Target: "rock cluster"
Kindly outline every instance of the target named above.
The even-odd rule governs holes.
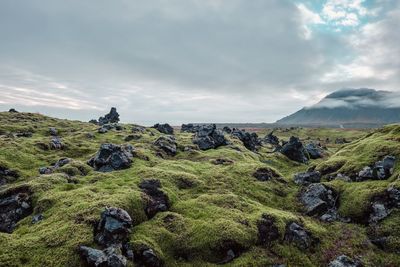
[[[308,170],[308,171],[295,174],[294,178],[294,182],[299,185],[307,185],[313,183],[319,183],[321,180],[321,173],[318,171],[312,170]]]
[[[105,124],[101,125],[102,126],[98,129],[98,133],[106,133],[111,130],[114,129],[118,131],[119,131],[123,130],[123,126],[117,123],[109,123]]]
[[[244,146],[249,150],[254,152],[258,150],[258,149],[261,145],[261,141],[256,133],[250,133],[243,130],[237,129],[233,129],[231,135],[237,138],[242,141]]]
[[[165,134],[172,135],[174,133],[174,129],[167,123],[163,124],[156,123],[158,124],[156,124],[152,127],[156,129],[160,132]]]
[[[305,148],[309,156],[309,158],[314,159],[323,158],[324,154],[324,151],[320,145],[314,143],[310,143],[306,145]]]
[[[118,123],[119,121],[119,115],[115,107],[112,107],[109,113],[104,116],[99,118],[98,123],[100,126],[106,124],[114,123]]]
[[[290,159],[301,163],[307,163],[309,159],[308,154],[302,143],[299,139],[299,138],[292,136],[287,143],[284,144],[280,150],[280,152]]]
[[[199,125],[189,124],[182,124],[181,128],[181,132],[184,132],[195,133],[199,130],[200,126]]]
[[[319,183],[311,184],[306,188],[304,192],[301,193],[300,199],[306,210],[306,214],[310,216],[320,216],[320,219],[324,221],[333,221],[337,219],[336,207],[337,197],[335,192],[331,189]]]
[[[17,171],[10,169],[9,169],[5,167],[0,165],[0,186],[1,186],[10,182],[12,182],[18,179],[19,177],[19,175]]]
[[[264,142],[272,145],[277,146],[279,145],[279,138],[273,134],[273,131],[272,131],[266,135],[263,140]]]
[[[368,221],[369,223],[374,224],[380,221],[389,216],[394,208],[400,208],[400,189],[394,187],[390,187],[382,193],[374,197],[372,201]]]
[[[33,210],[32,204],[31,193],[27,188],[19,188],[8,191],[4,194],[0,196],[0,232],[11,233],[15,229],[17,222],[31,214]]]
[[[206,125],[200,126],[194,137],[193,142],[193,143],[198,145],[198,147],[202,150],[206,150],[216,148],[220,146],[227,145],[228,143],[222,131],[216,129],[216,125],[214,124],[209,124],[211,125]]]
[[[129,168],[132,163],[132,159],[134,155],[134,150],[133,146],[129,145],[118,145],[106,143],[101,145],[99,151],[88,161],[88,165],[92,167],[97,171],[104,172],[108,172],[123,169]]]
[[[167,136],[160,136],[154,143],[155,146],[159,148],[163,151],[168,155],[173,156],[175,156],[177,152],[177,144],[174,136],[170,135],[165,135]]]
[[[372,166],[367,166],[362,169],[358,174],[357,181],[370,180],[368,179],[379,180],[384,180],[389,178],[393,173],[393,171],[396,159],[394,156],[385,156],[382,161],[378,161]]]
[[[147,216],[150,220],[152,218],[159,212],[167,211],[170,207],[168,196],[161,190],[161,182],[157,179],[148,179],[142,181],[139,185],[139,187],[142,191],[144,193],[143,198],[145,202],[145,206],[144,209]]]

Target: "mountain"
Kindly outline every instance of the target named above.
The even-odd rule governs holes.
[[[326,126],[337,127],[341,126],[346,127],[374,127],[397,122],[400,122],[400,94],[394,92],[373,90],[375,89],[359,88],[361,89],[344,89],[331,93],[316,104],[312,106],[304,108],[292,114],[277,121],[276,124],[312,126]]]

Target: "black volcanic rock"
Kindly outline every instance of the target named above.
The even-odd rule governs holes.
[[[163,124],[160,124],[158,123],[156,124],[152,127],[156,129],[160,132],[166,134],[172,135],[174,132],[173,128],[167,123]]]
[[[143,198],[145,202],[145,212],[148,218],[152,218],[159,212],[167,211],[170,206],[168,196],[164,192],[160,190],[161,188],[161,184],[159,180],[155,179],[148,179],[142,181],[139,185],[139,187],[145,194]]]
[[[98,121],[98,124],[101,125],[112,123],[118,123],[119,121],[119,115],[115,107],[112,107],[109,113],[104,116],[105,117],[100,117]]]
[[[198,147],[202,150],[206,150],[216,148],[220,146],[227,145],[228,143],[224,136],[223,132],[219,130],[216,129],[216,125],[215,124],[211,124],[209,125],[204,125],[200,126],[193,139],[193,143],[198,145]]]
[[[292,114],[277,121],[276,123],[282,125],[321,125],[338,127],[342,125],[353,127],[378,126],[391,123],[400,122],[400,108],[396,103],[400,97],[398,93],[386,91],[379,91],[372,89],[360,88],[362,89],[346,89],[337,91],[332,93],[313,106],[304,108]]]
[[[243,130],[237,129],[233,129],[231,135],[236,137],[240,140],[241,140],[244,146],[248,149],[254,152],[258,150],[258,149],[261,145],[261,141],[256,133],[250,133]]]
[[[290,159],[301,163],[307,163],[309,159],[308,157],[308,153],[299,139],[299,138],[292,136],[286,144],[285,143],[279,151]]]
[[[18,188],[5,192],[0,198],[0,232],[11,233],[16,227],[17,222],[31,214],[33,210],[32,204],[31,193],[27,188]]]
[[[134,150],[133,146],[129,145],[125,145],[121,146],[112,144],[102,144],[98,152],[88,161],[88,165],[92,166],[96,171],[105,172],[129,168],[131,166]]]
[[[10,169],[0,165],[0,186],[1,186],[7,183],[12,182],[18,179],[19,177],[19,173],[15,170]]]

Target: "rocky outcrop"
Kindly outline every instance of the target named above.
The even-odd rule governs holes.
[[[249,150],[254,152],[258,150],[261,145],[261,141],[256,133],[250,133],[243,130],[237,129],[233,129],[231,135],[237,138],[242,141],[243,145]]]
[[[292,136],[286,144],[284,144],[280,150],[280,152],[290,159],[301,163],[307,163],[309,159],[308,154],[302,143],[299,139],[299,138]]]
[[[270,144],[275,146],[279,146],[279,138],[273,134],[273,131],[272,131],[266,135],[263,140],[265,143]]]
[[[127,259],[123,256],[118,248],[114,247],[109,247],[103,250],[96,249],[89,247],[80,245],[78,249],[81,257],[85,262],[87,266],[92,267],[123,267],[127,266]]]
[[[319,183],[321,180],[321,174],[319,171],[311,170],[306,171],[308,172],[303,172],[295,174],[294,178],[294,182],[299,185],[307,185],[313,183]]]
[[[275,224],[275,218],[267,214],[262,214],[261,219],[257,222],[258,236],[258,244],[264,246],[270,246],[272,242],[279,239],[280,237],[279,229],[278,228]]]
[[[195,133],[199,130],[200,126],[199,125],[187,124],[182,124],[181,127],[181,132],[184,132]]]
[[[134,155],[134,150],[133,146],[129,145],[102,144],[98,152],[88,161],[88,165],[92,167],[97,171],[104,172],[108,172],[123,169],[129,168],[132,163],[132,159]]]
[[[173,156],[175,156],[177,152],[177,144],[174,136],[168,135],[166,136],[160,136],[154,143],[155,146],[159,148],[168,155]]]
[[[376,196],[372,199],[371,204],[368,221],[371,224],[375,224],[384,219],[391,214],[394,208],[400,208],[400,189],[394,187],[390,187],[382,193]]]
[[[314,143],[310,143],[306,145],[305,148],[310,158],[313,159],[323,158],[324,154],[324,151],[321,146],[318,145]]]
[[[0,232],[11,233],[16,228],[18,221],[28,216],[32,213],[33,209],[32,204],[31,194],[30,189],[23,187],[10,190],[1,195],[0,196]]]
[[[393,156],[384,156],[383,160],[375,162],[376,163],[371,166],[367,166],[362,169],[358,174],[357,181],[370,180],[368,179],[379,180],[383,180],[387,179],[393,174],[393,170],[395,165],[396,158]]]
[[[253,177],[260,181],[268,181],[275,178],[280,178],[280,175],[278,174],[273,170],[269,168],[263,167],[265,168],[260,168],[256,170],[257,171],[253,173]]]
[[[8,183],[13,182],[19,178],[19,173],[15,170],[9,169],[4,166],[1,166],[0,164],[0,186],[4,185]]]
[[[302,250],[306,250],[310,248],[319,241],[317,240],[319,239],[314,238],[310,232],[306,230],[303,226],[295,222],[289,222],[286,226],[285,234],[284,239],[286,241],[293,244]]]
[[[167,123],[163,124],[156,123],[158,124],[156,124],[152,127],[156,129],[160,132],[165,134],[172,135],[174,133],[174,129]]]
[[[354,260],[345,255],[341,255],[339,256],[328,264],[328,267],[361,267],[362,265],[358,260]]]
[[[100,126],[105,124],[114,123],[118,123],[119,121],[119,115],[115,107],[112,107],[109,113],[104,116],[99,118],[98,123]]]
[[[232,129],[230,127],[226,126],[224,126],[222,130],[224,132],[228,134],[231,134],[232,133]]]
[[[305,208],[307,215],[312,216],[320,216],[321,219],[328,221],[332,221],[336,219],[337,215],[336,210],[337,196],[335,192],[331,189],[319,183],[315,184],[311,184],[306,188],[304,192],[301,193],[300,199]]]
[[[56,150],[60,150],[64,149],[64,144],[61,139],[61,138],[57,136],[53,136],[50,141],[49,146],[50,149]]]
[[[139,187],[142,191],[144,193],[143,198],[145,203],[144,208],[146,214],[149,219],[152,218],[159,212],[167,211],[170,207],[168,196],[161,190],[161,184],[159,180],[155,179],[148,179],[142,181],[139,185]]]
[[[216,129],[216,125],[214,124],[209,124],[211,125],[206,125],[200,126],[197,132],[194,137],[193,142],[193,143],[198,145],[198,147],[202,150],[214,149],[220,146],[227,145],[228,143],[222,131]]]

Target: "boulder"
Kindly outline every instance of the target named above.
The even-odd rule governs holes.
[[[261,142],[256,133],[250,133],[243,130],[237,129],[233,129],[231,135],[237,138],[242,141],[243,145],[249,150],[254,152],[258,150],[258,149],[261,145]]]
[[[320,146],[313,143],[310,143],[306,145],[305,148],[310,158],[313,159],[323,158],[324,154],[324,151]]]
[[[78,249],[81,257],[85,262],[87,266],[92,267],[123,267],[127,266],[127,262],[126,257],[122,256],[118,248],[113,247],[109,247],[103,250],[96,249],[85,246],[79,246]]]
[[[49,146],[50,149],[56,150],[60,150],[64,149],[64,145],[60,137],[54,136],[53,136],[50,141]]]
[[[163,266],[163,262],[157,255],[152,248],[149,247],[145,245],[141,245],[139,249],[135,252],[134,256],[135,260],[139,265],[139,266],[150,267],[159,267]]]
[[[299,139],[299,138],[292,136],[287,143],[283,145],[280,151],[283,154],[290,159],[301,163],[307,163],[309,159],[308,154],[303,145]]]
[[[359,261],[355,260],[352,259],[345,255],[341,255],[339,256],[328,264],[328,267],[361,267],[362,265]]]
[[[167,123],[163,124],[156,123],[158,124],[156,124],[152,127],[156,129],[160,132],[165,134],[172,135],[174,133],[174,129]]]
[[[89,123],[93,124],[98,125],[98,121],[96,119],[92,119],[88,121],[90,122]]]
[[[286,226],[284,240],[290,243],[292,243],[300,249],[303,250],[309,249],[313,244],[317,242],[317,239],[313,238],[310,232],[304,229],[304,227],[300,225],[295,222],[289,222]]]
[[[118,145],[106,143],[101,145],[99,151],[88,161],[88,165],[92,166],[96,171],[104,172],[108,172],[123,169],[129,168],[131,166],[134,153],[134,148],[130,145]]]
[[[194,137],[193,142],[193,143],[198,145],[198,147],[202,150],[214,149],[220,146],[227,145],[228,143],[223,134],[222,131],[216,129],[216,125],[214,124],[209,124],[211,125],[206,125],[200,126],[197,132]]]
[[[182,124],[181,127],[181,132],[184,132],[195,133],[199,130],[200,126],[191,124]]]
[[[278,240],[280,237],[279,230],[277,226],[275,224],[275,218],[267,214],[262,214],[261,219],[257,222],[258,236],[258,244],[265,246],[269,246],[270,245],[272,241]]]
[[[139,184],[139,188],[140,188],[144,194],[143,198],[145,202],[144,210],[148,218],[152,218],[159,212],[167,211],[170,207],[168,196],[164,192],[160,190],[161,184],[159,180],[155,179],[148,179],[143,181]]]
[[[382,193],[376,196],[372,199],[368,221],[371,224],[375,224],[389,216],[393,209],[400,207],[400,189],[394,187],[390,187]]]
[[[18,111],[16,109],[12,108],[8,110],[10,111],[8,112],[13,113],[18,113]]]
[[[56,128],[54,127],[50,127],[49,130],[50,135],[53,136],[57,136],[58,134],[58,132]]]
[[[226,126],[224,126],[222,130],[224,132],[228,134],[231,134],[232,133],[232,129],[230,127]]]
[[[260,168],[256,170],[257,171],[253,173],[253,177],[260,181],[268,181],[274,178],[279,178],[280,176],[273,170],[269,168]]]
[[[118,123],[119,121],[119,115],[115,107],[112,107],[109,113],[104,116],[99,118],[98,123],[100,125],[102,125],[110,123]]]
[[[318,171],[313,170],[311,171],[303,172],[295,174],[294,178],[294,182],[299,185],[307,185],[313,183],[319,183],[321,180],[321,173]]]
[[[11,233],[16,228],[17,222],[31,214],[33,210],[32,205],[31,192],[26,188],[18,188],[9,191],[0,196],[0,232]]]
[[[1,186],[8,183],[13,182],[19,178],[19,174],[17,171],[10,169],[6,168],[5,166],[1,166],[0,164],[0,186]]]
[[[94,238],[97,244],[107,247],[114,245],[122,244],[128,241],[128,240],[132,225],[132,220],[128,213],[124,210],[120,208],[111,207],[107,207],[101,214],[101,218],[94,230]]]
[[[272,145],[277,146],[279,145],[279,138],[273,134],[273,131],[271,131],[271,132],[267,134],[264,138],[264,142]]]
[[[177,144],[174,136],[168,135],[166,136],[160,136],[154,143],[155,146],[159,148],[167,154],[171,156],[175,156],[177,152]]]
[[[300,199],[306,210],[306,214],[310,216],[318,215],[319,216],[323,215],[329,211],[336,209],[336,195],[333,190],[319,183],[311,184],[307,187],[305,191],[301,193]]]
[[[384,156],[383,160],[375,162],[373,166],[367,166],[362,169],[358,174],[358,176],[356,180],[360,181],[372,179],[375,180],[385,180],[389,178],[393,173],[395,163],[396,159],[394,156]]]

